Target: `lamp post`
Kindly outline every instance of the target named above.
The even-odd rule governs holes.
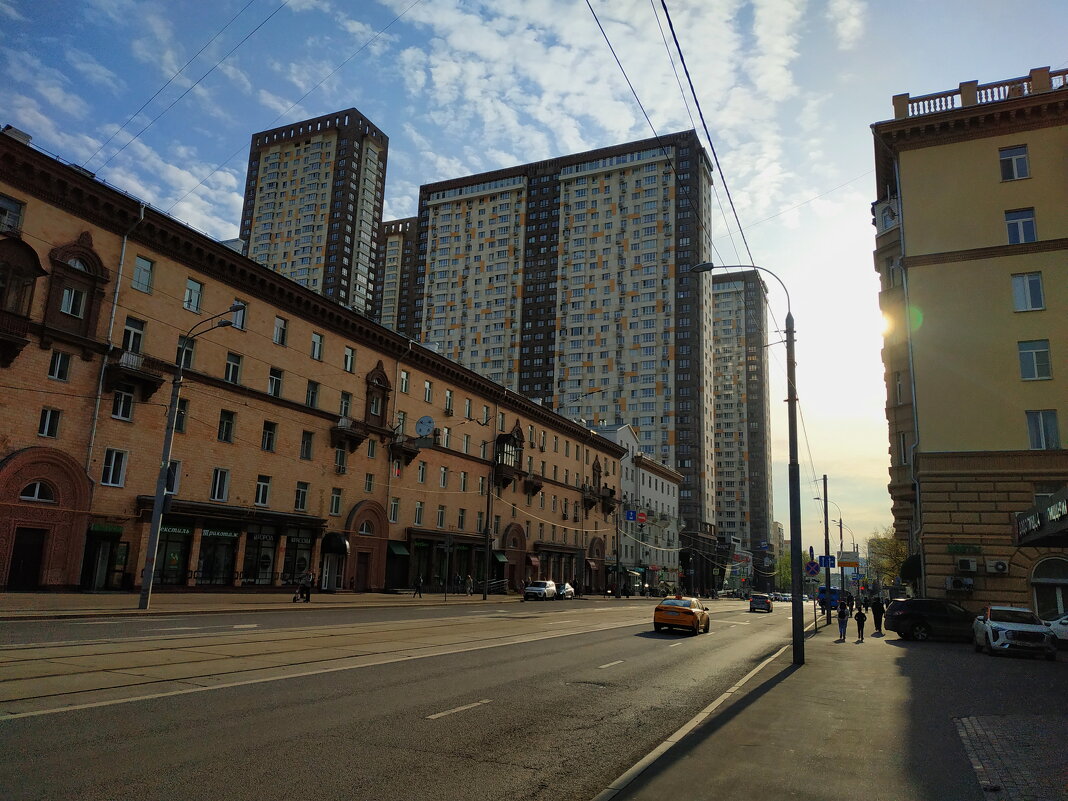
[[[771,270],[753,265],[715,265],[709,261],[692,266],[688,272],[697,273],[708,272],[714,269],[741,271],[755,270],[769,274],[780,284],[786,295],[788,311],[785,320],[785,339],[787,356],[789,465],[788,477],[790,506],[792,625],[793,664],[798,665],[804,664],[804,630],[802,594],[803,588],[802,569],[801,516],[800,484],[798,455],[796,371],[794,322],[788,289],[779,277]]]
[[[493,494],[495,486],[497,451],[497,445],[495,437],[491,442],[493,448],[491,456],[491,463],[488,477],[486,511],[484,525],[484,562],[483,601],[488,599],[491,564],[492,524]]]
[[[177,360],[173,379],[159,470],[150,522],[149,537],[142,576],[142,583],[138,608],[144,610],[149,608],[154,577],[154,566],[159,540],[162,516],[166,498],[166,492],[170,470],[170,458],[183,374],[185,354],[191,342],[198,336],[208,331],[233,325],[232,320],[219,320],[225,315],[245,309],[244,304],[234,303],[227,310],[200,321],[189,329],[182,340],[182,348]],[[213,325],[200,331],[195,330],[208,323]]]

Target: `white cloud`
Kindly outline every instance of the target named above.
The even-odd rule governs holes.
[[[58,110],[76,118],[84,118],[88,112],[88,106],[82,98],[68,90],[69,81],[63,73],[42,63],[39,59],[29,53],[8,49],[2,50],[7,59],[8,68],[6,77],[17,85],[22,84],[31,88]]]
[[[13,3],[8,0],[0,0],[0,14],[7,17],[12,20],[19,22],[28,22],[27,18],[20,13]]]
[[[260,89],[257,93],[257,98],[261,104],[278,115],[283,115],[288,119],[298,120],[312,116],[299,105],[294,106],[291,101],[270,92],[264,89]]]
[[[867,5],[865,0],[828,0],[827,17],[833,24],[838,41],[839,48],[845,50],[852,49],[858,43],[864,32]]]
[[[235,65],[227,61],[219,64],[217,70],[227,77],[239,90],[247,94],[252,93],[252,83],[247,74]]]
[[[100,141],[84,133],[70,133],[68,127],[57,124],[54,119],[43,111],[37,101],[24,95],[0,92],[0,107],[4,108],[12,124],[33,136],[36,143],[45,145],[47,149],[58,153],[62,158],[81,163],[87,160],[100,145]]]
[[[114,94],[118,94],[125,90],[126,83],[113,72],[101,64],[91,55],[75,48],[68,48],[63,52],[68,63],[91,83],[108,89]]]

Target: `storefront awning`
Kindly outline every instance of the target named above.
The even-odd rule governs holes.
[[[391,555],[406,557],[410,556],[410,552],[404,543],[394,541],[390,541],[388,544],[388,550]]]
[[[347,538],[338,532],[329,532],[324,536],[321,549],[323,554],[348,555],[349,551],[349,544]]]
[[[587,559],[586,562],[587,566],[590,570],[597,571],[599,568],[598,563],[593,560]]]
[[[527,564],[534,567],[540,567],[540,559],[536,556],[527,555]]]
[[[627,573],[632,576],[636,576],[640,577],[642,574],[638,572],[630,570],[628,570]]]
[[[493,555],[496,560],[501,563],[507,563],[508,560],[506,554],[500,551],[494,551]]]

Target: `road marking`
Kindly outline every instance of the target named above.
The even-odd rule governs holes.
[[[195,631],[203,629],[208,627],[172,627],[170,628],[166,628],[156,629],[156,631]]]
[[[259,624],[240,624],[232,626],[235,629],[250,629],[257,628]]]
[[[677,647],[682,644],[681,642],[677,642],[667,646],[670,648]]]
[[[740,620],[731,621],[727,620],[729,621],[723,621],[721,622],[733,623],[731,624],[742,625],[749,625],[752,623],[749,621],[738,621]]]
[[[622,663],[625,660],[617,660],[600,666],[599,665],[598,669],[603,669],[611,667]]]
[[[478,707],[492,702],[491,699],[484,699],[474,703],[458,707],[438,713],[427,716],[426,719],[430,720],[434,720],[459,712]]]

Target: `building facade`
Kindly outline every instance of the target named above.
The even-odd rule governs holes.
[[[251,141],[240,232],[246,254],[253,260],[330,299],[364,314],[370,311],[375,280],[376,253],[381,219],[389,138],[354,108],[349,109],[254,134]]]
[[[417,248],[417,218],[412,217],[385,222],[380,226],[377,254],[376,280],[373,292],[373,319],[388,328],[397,330],[399,309],[407,302],[410,288],[404,279],[413,275]]]
[[[423,186],[420,192],[416,260],[401,282],[409,294],[398,306],[395,328],[517,392],[593,425],[632,425],[639,434],[641,454],[669,465],[683,475],[678,511],[690,530],[714,536],[714,500],[711,283],[687,272],[711,254],[710,163],[693,130]]]
[[[715,498],[717,529],[720,536],[744,550],[755,552],[773,548],[773,505],[767,351],[767,298],[766,285],[756,270],[735,273],[711,273],[713,283],[715,432],[714,442],[716,487]]]
[[[872,207],[876,232],[875,267],[881,278],[880,305],[890,325],[883,345],[891,461],[889,486],[897,536],[910,542],[923,594],[954,599],[974,608],[989,602],[1035,607],[1044,618],[1063,614],[1068,596],[1068,515],[1056,515],[1057,501],[1068,482],[1068,460],[1063,433],[1068,411],[1068,361],[1068,177],[1063,156],[1068,144],[1068,72],[1040,68],[1025,76],[982,85],[974,80],[932,95],[894,97],[894,119],[873,124],[878,196]]]
[[[604,587],[606,543],[612,535],[623,448],[220,244],[8,135],[0,135],[0,375],[6,388],[0,397],[0,589],[70,588],[133,589],[140,587],[169,406],[167,389],[183,365],[154,581],[158,589],[229,587],[268,590],[291,584],[309,568],[324,591],[409,588],[418,577],[431,590],[470,576],[499,592],[533,578],[568,580],[589,591]]]

